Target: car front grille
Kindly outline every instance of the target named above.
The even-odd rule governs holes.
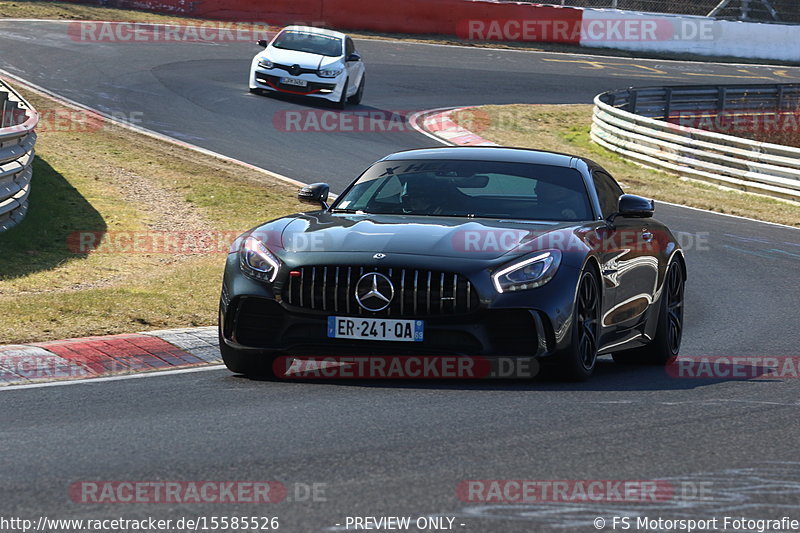
[[[334,90],[337,84],[324,83],[309,81],[306,87],[300,87],[292,85],[285,85],[280,82],[281,77],[261,73],[257,73],[256,79],[260,83],[267,85],[272,85],[280,89],[293,92],[313,92],[323,90]]]
[[[296,269],[299,275],[290,276],[283,297],[288,305],[312,310],[378,317],[416,317],[466,314],[477,309],[479,301],[476,291],[467,277],[454,273],[419,269],[347,266],[307,266]],[[356,284],[363,275],[370,272],[378,272],[388,277],[394,286],[394,296],[388,308],[378,312],[367,311],[358,304],[355,295]]]
[[[312,69],[299,67],[296,72],[292,72],[293,66],[291,65],[286,65],[277,63],[273,63],[274,68],[283,70],[293,75],[298,75],[308,73],[316,73],[318,69]]]

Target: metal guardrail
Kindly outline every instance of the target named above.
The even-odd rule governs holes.
[[[646,166],[691,178],[707,181],[737,189],[800,201],[800,148],[756,141],[730,135],[697,129],[686,125],[686,117],[693,118],[728,116],[767,117],[800,117],[800,83],[773,85],[685,86],[632,88],[604,93],[595,98],[591,137],[597,144]]]
[[[22,97],[0,80],[0,232],[7,230],[22,220],[27,212],[35,144],[37,136],[34,130],[39,120],[38,114]]]

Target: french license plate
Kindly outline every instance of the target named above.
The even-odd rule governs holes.
[[[307,81],[305,80],[286,77],[282,77],[280,80],[281,83],[285,85],[289,85],[301,87],[307,87]]]
[[[394,341],[419,342],[423,340],[424,332],[424,322],[420,320],[401,320],[328,316],[328,337],[335,338]]]

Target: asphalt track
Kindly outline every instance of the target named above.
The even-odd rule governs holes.
[[[677,379],[658,368],[626,368],[604,360],[593,380],[585,384],[542,382],[392,382],[280,383],[245,379],[221,370],[130,380],[0,392],[0,516],[75,518],[218,516],[280,516],[282,531],[334,531],[350,515],[454,516],[456,531],[594,531],[593,519],[623,514],[668,518],[709,518],[727,516],[800,519],[800,457],[797,453],[799,380]],[[274,128],[273,117],[282,110],[310,109],[306,103],[248,95],[245,84],[248,60],[258,49],[248,44],[88,44],[71,41],[61,23],[0,22],[0,67],[81,103],[109,112],[140,115],[144,126],[304,181],[329,179],[336,189],[373,160],[393,150],[431,145],[432,141],[413,132],[357,133],[286,133]],[[366,41],[357,43],[368,64],[369,83],[364,109],[411,111],[446,106],[510,102],[557,103],[589,102],[596,93],[621,86],[649,84],[798,81],[800,69],[600,58]],[[688,275],[684,356],[798,356],[797,303],[800,299],[800,235],[797,230],[660,204],[655,215],[679,233],[687,247]],[[281,503],[273,506],[194,504],[95,505],[74,503],[66,494],[70,484],[80,480],[280,480],[291,488],[294,483],[326,483],[325,501]],[[523,505],[466,503],[455,497],[458,482],[470,479],[587,480],[666,479],[679,490],[675,498],[659,503],[540,503]],[[704,497],[690,497],[703,482]]]

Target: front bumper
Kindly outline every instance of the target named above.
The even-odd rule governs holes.
[[[418,342],[400,342],[342,339],[328,338],[327,316],[290,312],[275,300],[255,297],[241,297],[232,301],[222,310],[221,318],[223,337],[229,346],[240,349],[287,352],[297,355],[319,356],[336,355],[399,355],[422,354],[428,355],[447,354],[474,355],[543,356],[548,350],[548,336],[541,314],[533,310],[517,309],[489,310],[462,317],[430,317],[425,319],[424,341]],[[335,316],[349,316],[338,312]],[[364,317],[352,316],[357,320]]]
[[[356,319],[372,317],[354,312],[299,308],[286,302],[286,288],[279,277],[274,286],[254,280],[243,274],[238,264],[237,254],[230,254],[226,269],[220,305],[220,328],[222,339],[229,347],[240,350],[269,351],[311,356],[344,355],[479,355],[547,357],[569,348],[572,311],[576,274],[562,264],[563,273],[544,286],[528,291],[498,294],[492,289],[489,275],[469,274],[479,296],[480,304],[470,312],[450,315],[446,314],[413,317],[406,315],[393,318],[412,318],[425,320],[424,340],[420,342],[377,341],[328,338],[327,333],[327,316],[351,316]]]
[[[321,98],[335,102],[340,100],[344,85],[345,76],[343,74],[335,78],[324,78],[308,73],[297,76],[292,76],[280,69],[265,70],[257,67],[251,72],[250,81],[250,88],[276,92],[284,94]],[[303,80],[307,83],[307,87],[283,84],[280,80],[285,77],[295,78]]]

